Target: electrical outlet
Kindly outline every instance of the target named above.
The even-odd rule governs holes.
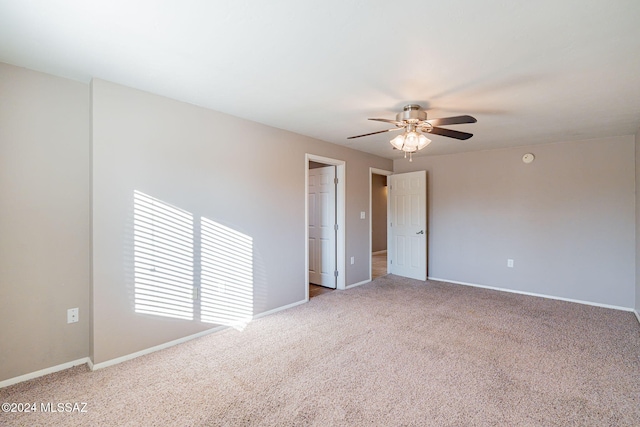
[[[508,259],[507,262],[507,267],[512,268],[514,267],[514,260],[512,259]]]
[[[364,211],[361,211],[360,214],[360,219],[365,219],[366,215]]]
[[[352,266],[355,262],[355,258],[353,256],[350,258],[350,262]]]
[[[79,308],[72,308],[67,310],[67,323],[75,323],[79,321]]]

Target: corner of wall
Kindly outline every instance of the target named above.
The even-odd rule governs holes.
[[[93,102],[94,79],[92,78],[89,84],[89,208],[89,296],[89,346],[88,357],[90,370],[93,370],[94,350],[94,315],[93,278],[93,132],[94,103]]]
[[[640,323],[640,315],[638,314],[640,311],[640,199],[639,195],[640,183],[640,128],[638,128],[635,134],[635,306],[635,312]]]

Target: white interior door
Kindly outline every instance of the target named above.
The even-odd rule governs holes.
[[[336,288],[336,278],[335,274],[336,268],[336,185],[335,181],[336,175],[335,166],[328,166],[309,170],[308,185],[309,231],[309,279],[310,283],[332,288]]]
[[[390,176],[389,192],[390,196],[390,209],[389,246],[388,251],[390,272],[396,275],[421,280],[426,280],[426,266],[427,262],[426,247],[427,238],[426,215],[426,170]]]

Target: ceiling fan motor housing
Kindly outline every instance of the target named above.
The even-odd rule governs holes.
[[[405,106],[402,112],[401,112],[396,115],[396,121],[408,123],[412,124],[416,124],[427,120],[427,115],[426,111],[422,110],[421,106],[416,104],[411,104]]]

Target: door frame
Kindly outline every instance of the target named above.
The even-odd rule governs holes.
[[[372,279],[372,183],[373,179],[372,177],[374,174],[387,176],[393,175],[394,172],[386,170],[370,167],[369,170],[369,235],[369,281],[373,280]],[[389,247],[389,240],[390,236],[389,231],[389,226],[390,202],[387,194],[387,251]],[[391,272],[390,271],[390,266],[387,255],[387,273]]]
[[[304,275],[305,301],[309,301],[309,206],[308,199],[309,161],[311,161],[336,166],[336,175],[338,182],[336,189],[336,221],[338,228],[336,239],[336,267],[338,274],[336,285],[336,289],[341,290],[346,290],[346,247],[345,243],[346,205],[346,162],[342,160],[334,159],[307,153],[306,152],[304,166],[305,170],[304,199],[304,206],[305,240],[304,244],[305,250]]]

